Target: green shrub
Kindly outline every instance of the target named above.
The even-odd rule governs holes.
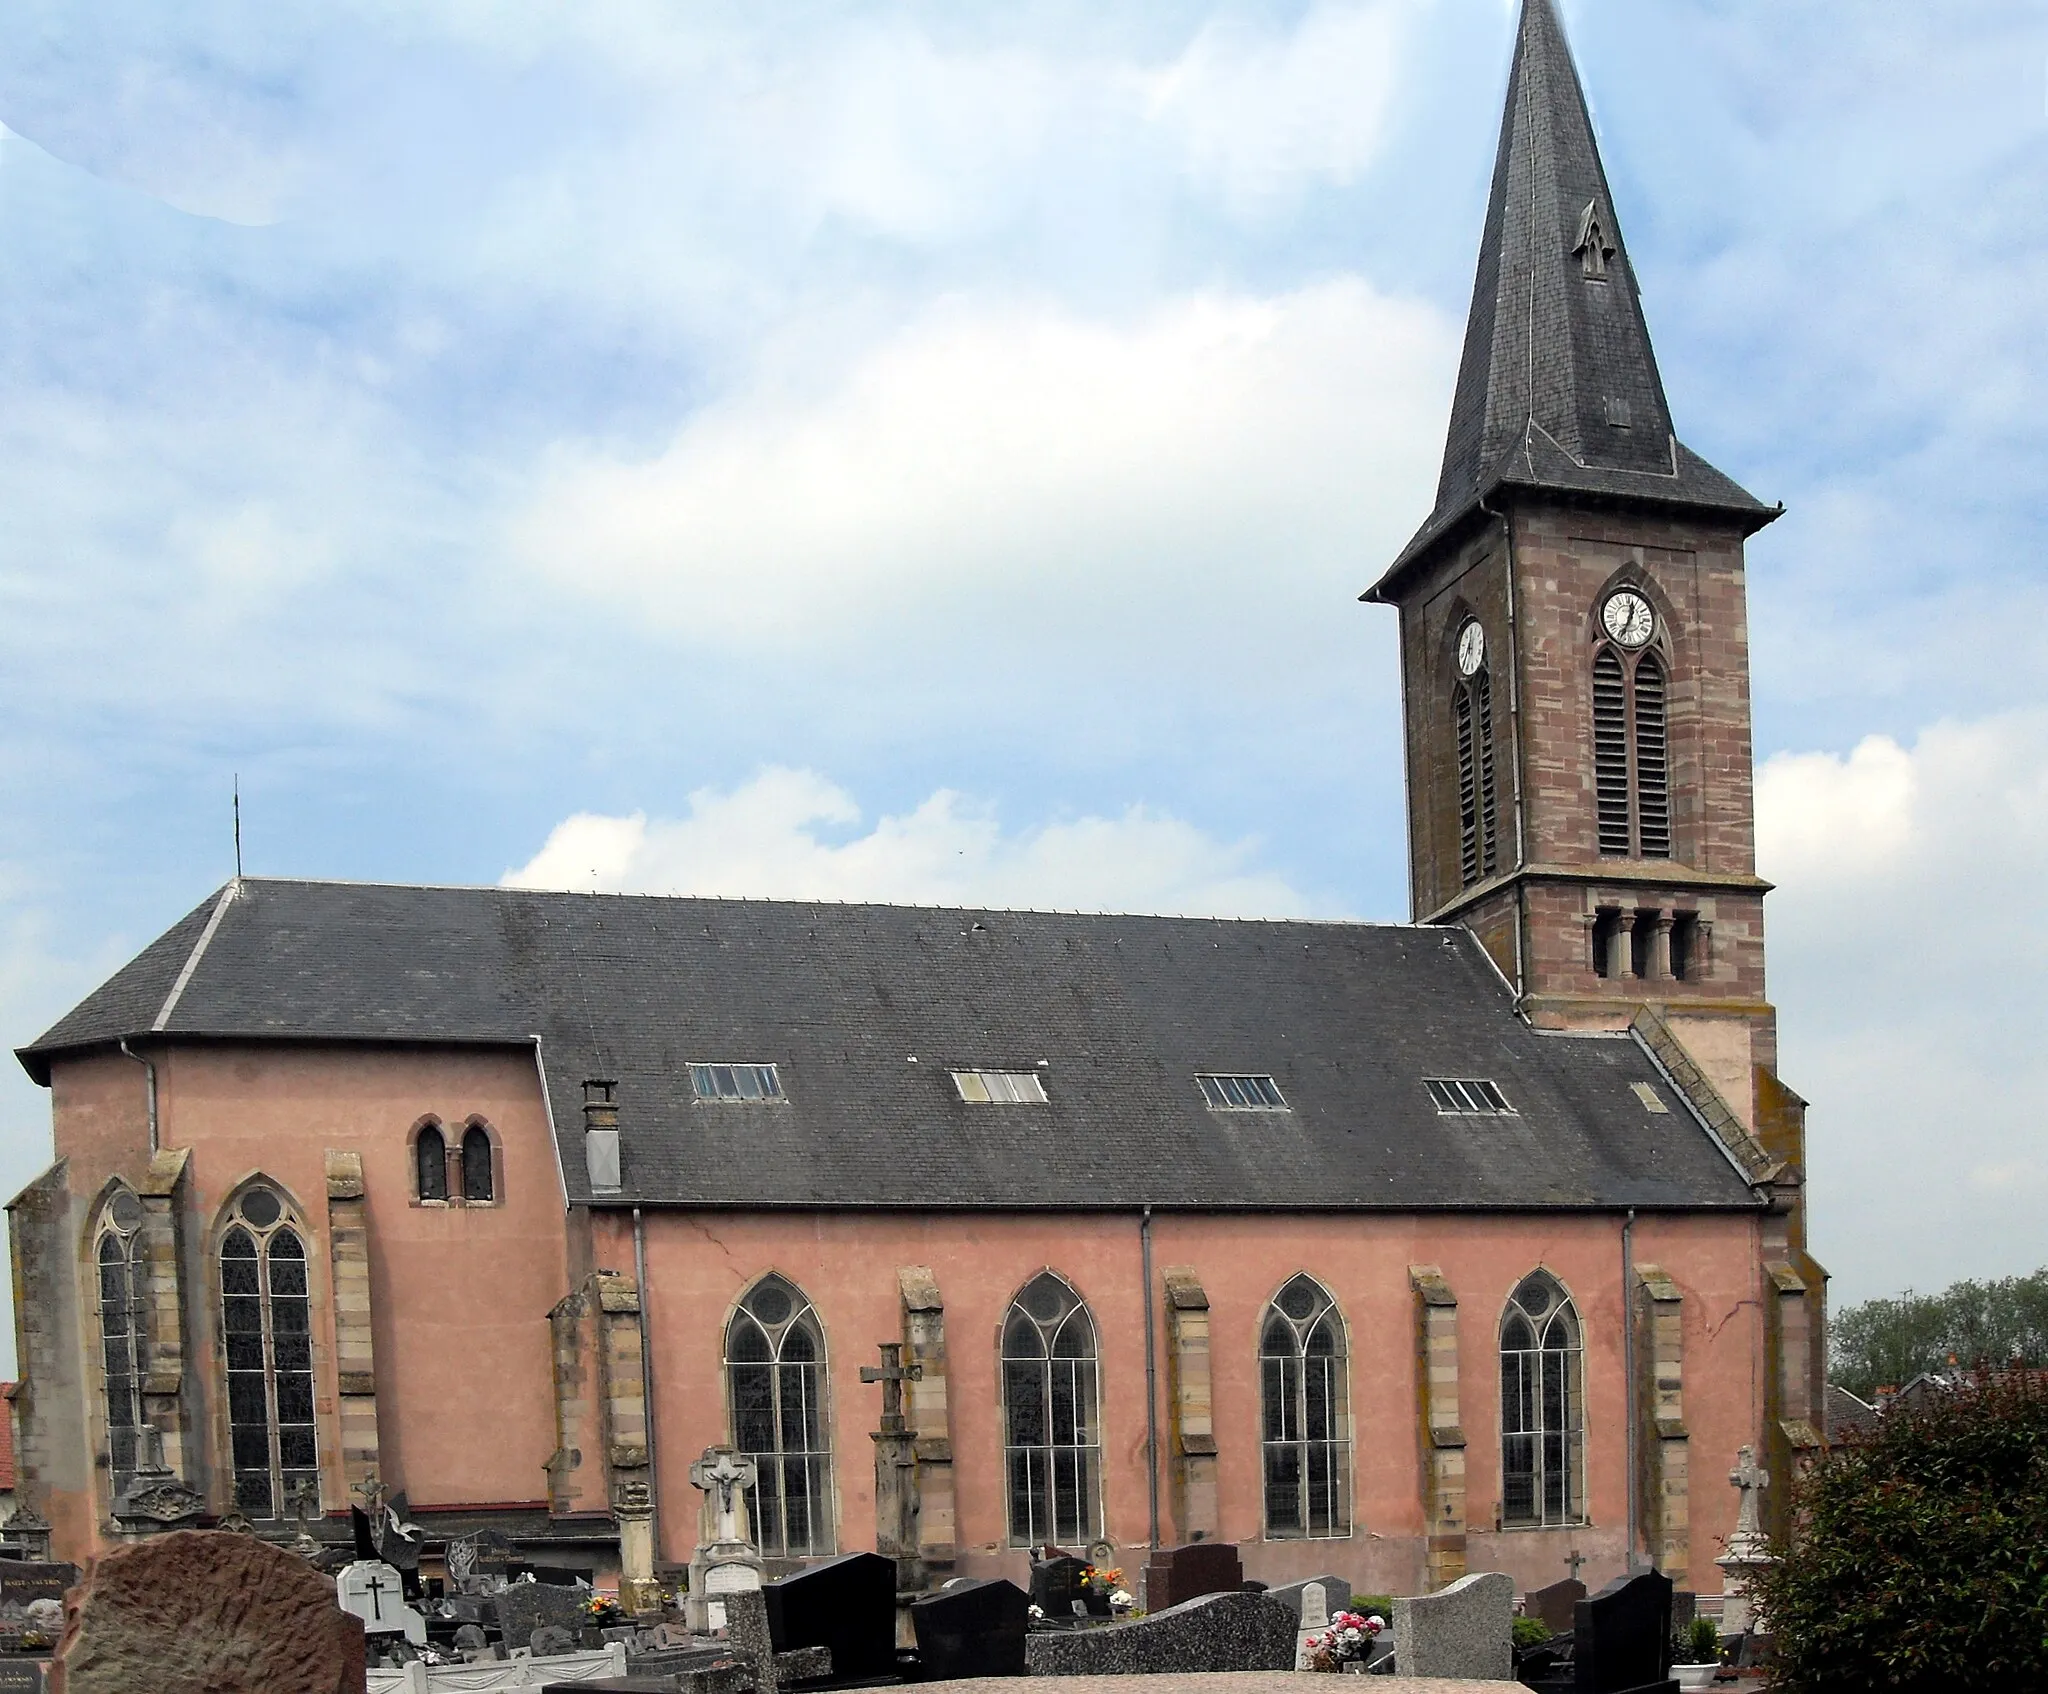
[[[1390,1629],[1394,1618],[1393,1599],[1390,1595],[1354,1595],[1346,1609],[1366,1618],[1378,1614]]]
[[[1720,1649],[1718,1628],[1714,1621],[1705,1617],[1695,1617],[1674,1641],[1674,1663],[1703,1664],[1720,1662]]]
[[[1888,1413],[1872,1433],[1818,1457],[1793,1486],[1794,1541],[1760,1579],[1760,1610],[1775,1639],[1777,1688],[1785,1694],[1923,1694],[1971,1688],[2048,1688],[2048,1378],[2016,1371],[1975,1377],[1955,1390]]]
[[[1553,1630],[1540,1618],[1517,1616],[1512,1619],[1512,1645],[1519,1650],[1538,1645],[1552,1638]]]

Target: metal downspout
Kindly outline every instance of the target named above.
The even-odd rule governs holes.
[[[1140,1223],[1142,1271],[1144,1282],[1143,1312],[1145,1333],[1146,1423],[1149,1545],[1156,1550],[1160,1545],[1160,1520],[1158,1474],[1157,1363],[1154,1331],[1155,1313],[1151,1227],[1152,1207],[1147,1204],[1142,1211]]]
[[[160,1151],[158,1074],[155,1062],[133,1051],[126,1036],[118,1040],[119,1051],[142,1066],[146,1073],[147,1130],[149,1152],[152,1158]]]
[[[1639,1490],[1638,1458],[1640,1441],[1639,1425],[1639,1398],[1636,1373],[1633,1282],[1633,1230],[1637,1214],[1633,1207],[1626,1212],[1621,1235],[1622,1263],[1622,1330],[1626,1400],[1626,1491],[1627,1509],[1625,1570],[1630,1576],[1637,1573]]]

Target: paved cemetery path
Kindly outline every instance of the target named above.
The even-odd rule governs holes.
[[[1143,1675],[1098,1675],[1016,1678],[980,1678],[922,1684],[921,1688],[945,1689],[950,1694],[1019,1694],[1020,1686],[1044,1694],[1307,1694],[1318,1682],[1337,1687],[1336,1679],[1323,1672],[1226,1672]],[[1375,1677],[1358,1684],[1370,1694],[1499,1694],[1518,1685],[1507,1682],[1458,1679]]]

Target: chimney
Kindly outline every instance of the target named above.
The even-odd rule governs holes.
[[[593,1194],[618,1194],[621,1190],[621,1168],[615,1079],[586,1079],[584,1083],[585,1150],[588,1178]]]

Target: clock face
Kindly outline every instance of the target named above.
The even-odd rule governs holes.
[[[1607,633],[1617,644],[1630,648],[1640,648],[1649,641],[1654,631],[1655,619],[1651,606],[1641,594],[1627,589],[1609,596],[1602,610],[1602,622]]]
[[[1460,674],[1469,677],[1477,673],[1485,660],[1485,640],[1483,630],[1477,621],[1468,621],[1460,632],[1457,649],[1457,663]]]

